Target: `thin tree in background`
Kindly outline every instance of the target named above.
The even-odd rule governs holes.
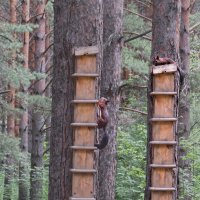
[[[13,158],[9,155],[8,154],[5,160],[5,169],[4,188],[4,193],[3,198],[4,200],[8,200],[11,199],[12,193],[12,187],[11,183],[13,178],[13,173],[12,166],[14,163],[14,162]],[[9,113],[7,117],[7,132],[9,136],[15,137],[15,118],[14,114],[9,111]],[[16,11],[17,5],[18,0],[10,0],[10,23],[12,24],[16,24],[17,20],[17,9]],[[11,110],[15,108],[15,88],[11,85],[9,83],[8,88],[9,91],[8,96],[8,102]],[[16,52],[14,50],[10,59],[10,63],[11,67],[15,67]],[[13,38],[17,37],[16,36],[14,32],[13,34]]]
[[[19,163],[19,200],[27,200],[29,195],[28,194],[28,183],[27,185],[28,169],[27,169],[29,161],[27,160],[28,156],[28,109],[25,104],[23,108],[23,112],[21,115],[19,127],[21,141],[20,142],[20,148],[22,152],[22,156]],[[24,68],[28,70],[29,62],[29,32],[25,32],[24,34],[23,32],[23,49],[22,49],[24,57],[23,64]],[[30,0],[23,0],[22,3],[22,24],[26,24],[28,22],[29,18]],[[23,88],[23,92],[27,93],[27,88]]]
[[[153,0],[153,7],[152,30],[152,58],[156,56],[165,57],[171,58],[179,64],[180,64],[179,52],[180,32],[179,33],[180,27],[180,20],[181,8],[181,4],[180,0],[175,1],[173,0]],[[150,200],[150,194],[149,190],[150,182],[150,174],[149,169],[147,166],[146,181],[146,187],[147,185],[145,196],[145,200]],[[147,165],[148,167],[150,163],[150,150],[148,146],[147,151]],[[150,121],[148,118],[148,135],[150,132]],[[148,99],[148,106],[150,109],[150,99]],[[153,112],[152,110],[148,110],[149,115]],[[177,182],[177,177],[174,177],[175,181],[172,182]]]
[[[190,51],[189,38],[189,27],[190,5],[190,0],[181,0],[182,4],[181,9],[181,19],[180,40],[180,49],[181,67],[185,74],[184,78],[182,82],[180,93],[179,120],[179,124],[178,128],[179,132],[179,138],[185,139],[186,141],[189,137],[190,131],[190,124],[189,91],[189,58]],[[183,175],[180,176],[180,186],[179,184],[180,191],[184,196],[184,200],[191,200],[192,198],[187,192],[187,188],[182,188],[185,187],[181,183],[185,180],[187,180],[189,184],[191,181],[191,169],[190,165],[189,160],[184,158],[186,156],[187,150],[186,150],[182,147],[180,147],[179,152],[179,165],[181,172],[179,173]]]
[[[69,0],[68,1],[62,0],[58,0],[54,2],[54,26],[56,27],[54,30],[54,55],[52,91],[52,122],[50,140],[50,162],[49,185],[49,200],[67,200],[71,197],[72,183],[72,179],[70,169],[72,166],[72,151],[70,147],[72,144],[73,139],[72,134],[72,128],[70,125],[73,119],[73,108],[71,102],[74,98],[74,89],[73,80],[71,76],[74,72],[74,56],[72,51],[74,47],[91,46],[98,46],[100,53],[102,46],[102,0],[83,0],[79,1]],[[101,67],[101,53],[99,55],[97,66]]]
[[[32,137],[31,160],[31,185],[30,198],[35,200],[38,199],[42,199],[42,193],[43,183],[42,179],[43,159],[43,136],[42,129],[44,125],[44,118],[42,112],[42,111],[37,108],[32,111]],[[37,2],[36,11],[36,22],[38,25],[38,27],[35,33],[34,40],[35,38],[35,71],[40,73],[44,73],[45,71],[45,58],[43,54],[45,50],[45,1],[43,0]],[[37,95],[41,95],[41,96],[45,95],[43,94],[45,87],[45,79],[43,78],[39,80],[37,80],[34,84],[34,93]]]
[[[104,0],[103,9],[103,39],[104,43],[103,60],[103,64],[101,72],[101,87],[100,92],[101,96],[108,98],[110,102],[109,102],[108,106],[110,118],[109,123],[106,129],[109,136],[109,142],[105,149],[101,150],[99,157],[98,179],[99,183],[98,188],[97,199],[100,200],[115,200],[115,187],[116,165],[117,161],[116,160],[117,149],[116,148],[117,122],[117,113],[119,108],[119,104],[120,98],[118,90],[120,82],[122,58],[121,48],[122,48],[121,44],[122,28],[123,1],[124,0]]]

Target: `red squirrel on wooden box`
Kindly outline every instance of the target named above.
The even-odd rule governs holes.
[[[153,58],[153,63],[155,66],[169,64],[176,64],[176,62],[169,58],[165,57],[162,58],[162,57],[157,56]]]
[[[103,97],[101,97],[98,102],[97,107],[97,119],[98,129],[101,129],[102,128],[104,132],[104,134],[100,143],[99,144],[95,144],[95,145],[98,149],[102,149],[105,148],[108,143],[109,137],[107,133],[106,132],[106,127],[108,123],[109,119],[109,114],[107,108],[107,103],[110,101]]]

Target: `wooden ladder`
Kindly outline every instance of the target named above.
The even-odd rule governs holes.
[[[177,66],[173,64],[168,65],[156,66],[152,66],[150,88],[151,90],[149,94],[150,101],[149,112],[149,127],[148,156],[149,184],[148,188],[149,192],[149,196],[148,200],[172,200],[176,199],[177,191],[177,126],[177,122],[178,108],[177,101],[179,90],[179,84],[178,77]]]
[[[72,197],[70,197],[70,200],[95,200],[95,173],[96,173],[94,157],[94,150],[97,150],[94,146],[96,135],[96,129],[97,125],[96,120],[96,104],[99,100],[96,100],[97,92],[97,82],[96,78],[99,76],[97,72],[97,61],[96,57],[99,49],[95,46],[89,47],[83,47],[75,48],[73,53],[75,57],[75,73],[71,75],[74,79],[75,89],[75,99],[71,102],[74,107],[74,119],[71,125],[73,128],[73,146],[70,147],[73,151],[73,168],[70,170],[72,174]]]

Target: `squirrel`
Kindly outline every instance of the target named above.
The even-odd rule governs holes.
[[[102,139],[100,143],[98,144],[93,145],[99,149],[101,149],[105,148],[108,143],[109,137],[107,133],[106,132],[106,127],[108,123],[109,119],[109,114],[107,108],[107,104],[109,101],[109,100],[103,97],[101,97],[98,102],[97,107],[98,111],[97,109],[97,126],[98,124],[97,128],[100,129],[102,128],[104,132],[103,138]]]
[[[165,57],[162,58],[158,56],[157,56],[153,58],[153,63],[155,66],[169,64],[176,64],[176,62],[169,58]]]

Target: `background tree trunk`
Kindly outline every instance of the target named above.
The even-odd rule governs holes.
[[[123,4],[123,0],[104,0],[103,9],[103,39],[104,43],[103,60],[103,66],[101,72],[101,93],[100,91],[101,96],[108,98],[110,101],[108,105],[109,112],[110,116],[110,120],[106,130],[109,136],[109,142],[106,148],[100,151],[99,159],[98,178],[98,187],[97,200],[115,200],[115,187],[116,165],[116,156],[117,152],[116,147],[117,121],[117,112],[119,108],[119,103],[120,99],[118,89],[120,83],[121,69],[122,59],[120,38],[122,35],[122,24]],[[100,132],[101,135],[104,134]]]
[[[180,22],[181,4],[180,0],[153,0],[153,7],[152,30],[152,58],[156,56],[165,57],[171,58],[179,64],[180,63],[179,54],[180,28]],[[145,200],[149,200],[151,199],[150,194],[148,187],[150,186],[150,170],[147,166],[146,180],[146,185]],[[150,97],[148,95],[148,142],[150,138],[151,127],[149,119],[151,118],[151,114],[152,114]],[[148,167],[150,163],[150,148],[151,147],[147,146],[147,165]],[[177,182],[177,177],[174,177],[175,181],[173,182]]]
[[[181,10],[181,14],[180,45],[180,49],[181,67],[184,72],[186,75],[181,86],[180,95],[179,120],[178,128],[179,132],[179,138],[186,139],[186,141],[189,137],[190,131],[190,124],[189,91],[189,87],[190,89],[189,80],[189,56],[190,52],[189,37],[189,26],[190,4],[190,0],[181,0],[182,4]],[[185,174],[184,176],[181,172],[180,179],[180,185],[179,186],[181,193],[184,194],[184,200],[189,200],[193,198],[187,193],[187,188],[180,188],[182,187],[180,186],[185,184],[181,184],[184,180],[187,180],[189,184],[190,182],[191,184],[191,172],[190,161],[184,159],[184,156],[186,156],[187,150],[186,150],[181,147],[179,149],[179,166],[181,170]]]
[[[53,71],[52,94],[52,131],[50,137],[50,155],[49,200],[68,200],[71,195],[71,174],[69,170],[72,166],[71,164],[72,158],[72,150],[69,148],[72,144],[72,129],[70,125],[73,118],[73,109],[71,102],[74,97],[74,92],[73,81],[71,76],[74,71],[74,57],[72,51],[74,47],[97,45],[100,49],[101,52],[102,39],[101,40],[102,32],[102,15],[101,0],[83,0],[79,1],[69,0],[68,1],[62,0],[58,0],[54,2],[54,18],[55,22],[54,37],[54,67]],[[97,64],[99,68],[101,64],[101,57],[99,57]],[[101,53],[98,55],[101,56]]]
[[[44,118],[41,111],[36,108],[37,109],[32,111],[32,139],[31,162],[31,185],[30,198],[33,200],[37,200],[42,199],[42,192],[43,180],[42,182],[43,176],[42,172],[43,168],[43,136],[42,129],[44,125]],[[45,58],[43,54],[45,50],[45,9],[45,1],[43,0],[42,1],[38,1],[36,9],[36,21],[38,25],[38,27],[35,34],[35,71],[38,72],[44,73],[45,71]],[[35,94],[39,95],[44,96],[43,91],[44,93],[45,85],[45,79],[41,79],[41,80],[35,82],[34,86],[34,90]]]
[[[19,200],[27,200],[29,195],[28,194],[28,184],[27,177],[29,176],[28,171],[28,164],[27,166],[28,160],[28,109],[27,107],[23,107],[24,111],[21,116],[19,128],[21,141],[20,144],[20,148],[22,152],[22,156],[19,162]],[[28,70],[28,66],[29,60],[28,61],[29,55],[29,32],[25,32],[23,35],[23,39],[24,41],[23,46],[24,64],[24,68]],[[24,0],[22,3],[22,23],[25,24],[28,22],[29,18],[30,0]],[[27,88],[23,88],[25,92],[26,94],[27,92]]]

